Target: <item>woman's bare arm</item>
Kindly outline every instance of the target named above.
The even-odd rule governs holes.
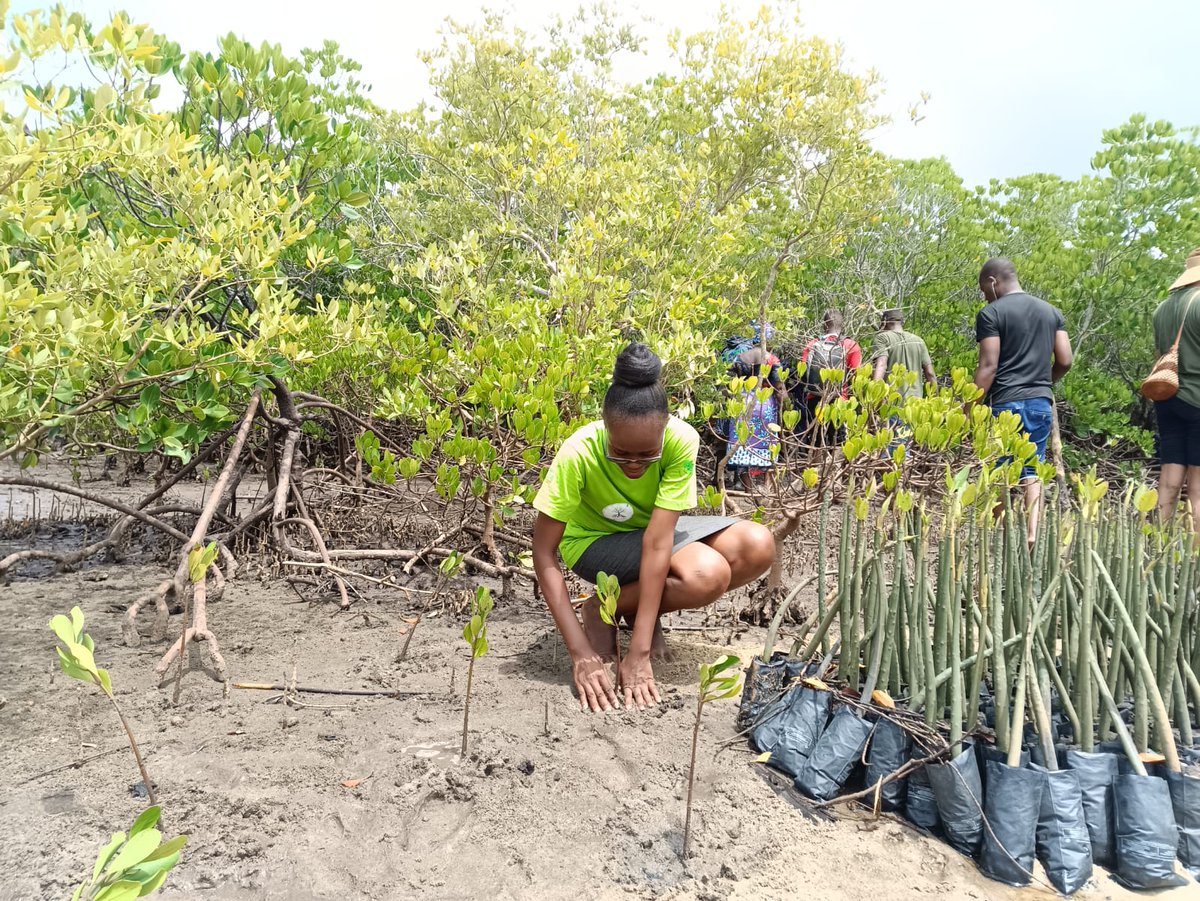
[[[591,646],[571,605],[557,555],[558,549],[565,531],[565,524],[540,512],[534,525],[533,548],[534,568],[539,586],[573,662],[574,678],[582,709],[595,711],[606,710],[617,707],[617,697],[602,661]]]

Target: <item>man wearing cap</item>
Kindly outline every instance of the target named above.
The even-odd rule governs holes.
[[[1036,447],[1037,459],[1044,462],[1046,447],[1053,421],[1053,385],[1071,368],[1073,356],[1063,314],[1052,305],[1023,291],[1018,281],[1014,265],[1007,258],[998,257],[986,261],[977,282],[987,304],[976,316],[976,336],[980,354],[973,383],[984,392],[984,399],[995,416],[1008,410],[1020,416],[1024,430]],[[1028,540],[1032,545],[1038,525],[1042,487],[1033,466],[1025,466],[1021,474],[1028,525]]]
[[[1159,516],[1165,522],[1175,514],[1182,485],[1186,477],[1188,498],[1191,503],[1194,529],[1200,533],[1200,305],[1192,302],[1200,298],[1200,247],[1187,256],[1184,273],[1171,285],[1169,295],[1156,309],[1153,319],[1156,352],[1160,356],[1169,351],[1178,336],[1178,393],[1173,397],[1155,403],[1158,453],[1161,468],[1159,480]]]
[[[906,379],[897,382],[897,388],[904,399],[923,396],[923,384],[936,385],[936,374],[925,343],[920,337],[903,329],[904,318],[901,309],[889,309],[882,312],[880,330],[875,337],[872,351],[873,375],[874,380],[885,380],[898,364],[906,375]]]

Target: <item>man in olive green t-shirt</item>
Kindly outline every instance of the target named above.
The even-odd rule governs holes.
[[[1157,427],[1157,454],[1161,468],[1159,482],[1159,516],[1165,522],[1175,515],[1181,489],[1186,479],[1188,499],[1191,503],[1194,529],[1200,533],[1200,247],[1187,257],[1184,273],[1171,285],[1169,296],[1155,310],[1153,321],[1156,352],[1159,357],[1169,351],[1178,339],[1178,392],[1174,397],[1155,403]]]
[[[936,375],[925,342],[918,336],[903,329],[903,312],[897,308],[883,311],[881,318],[881,329],[875,338],[871,358],[874,365],[873,376],[874,380],[882,380],[888,377],[894,367],[898,364],[911,375],[908,382],[898,388],[903,398],[923,396],[923,382],[936,386]]]

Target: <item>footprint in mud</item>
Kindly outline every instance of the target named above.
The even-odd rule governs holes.
[[[444,742],[433,742],[413,744],[402,748],[401,753],[410,755],[417,758],[437,763],[452,765],[457,763],[460,757],[459,752],[461,746],[457,742],[448,741]]]
[[[430,851],[443,849],[452,846],[463,831],[473,811],[474,802],[449,800],[439,789],[428,793],[419,800],[406,825],[403,848],[408,851]]]

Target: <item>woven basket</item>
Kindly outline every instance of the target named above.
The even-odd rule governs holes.
[[[1176,348],[1172,348],[1156,362],[1150,373],[1141,385],[1141,392],[1142,396],[1152,401],[1165,401],[1175,396],[1179,389],[1178,366],[1178,353]]]

